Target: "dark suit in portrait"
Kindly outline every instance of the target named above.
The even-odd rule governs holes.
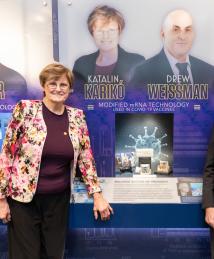
[[[146,61],[136,69],[136,73],[134,77],[134,80],[135,84],[139,85],[143,84],[143,85],[148,83],[159,84],[167,83],[167,75],[172,76],[173,76],[173,71],[163,49],[162,48],[161,52]],[[214,86],[214,67],[211,65],[197,58],[190,55],[189,58],[190,63],[191,67],[191,71],[193,79],[193,84],[208,83],[210,88]]]
[[[0,98],[1,102],[12,104],[14,104],[21,99],[22,99],[26,98],[27,94],[27,85],[25,80],[23,76],[14,70],[1,64],[0,65]]]
[[[133,53],[129,53],[119,46],[118,47],[118,59],[115,65],[111,74],[116,75],[118,75],[120,79],[124,80],[126,84],[133,80],[133,76],[135,72],[135,68],[140,64],[142,64],[145,59],[144,57],[138,54]],[[99,54],[99,51],[96,52],[88,55],[83,56],[76,60],[73,69],[74,74],[76,79],[82,80],[85,82],[89,81],[88,80],[88,75],[93,75],[95,74],[96,64],[96,60]]]

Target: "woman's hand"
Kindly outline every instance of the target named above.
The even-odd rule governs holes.
[[[94,202],[94,206],[93,210],[94,212],[94,216],[97,221],[98,217],[98,213],[100,214],[101,218],[101,220],[109,220],[111,214],[113,214],[113,210],[109,204],[103,197],[101,193],[95,193],[93,194]]]
[[[12,220],[11,219],[10,209],[7,201],[6,198],[2,198],[4,199],[0,199],[0,219],[1,219],[3,223],[7,223]]]

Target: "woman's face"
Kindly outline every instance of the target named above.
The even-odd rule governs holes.
[[[45,93],[45,99],[53,103],[64,103],[68,97],[70,92],[71,92],[71,89],[68,81],[66,75],[62,75],[59,79],[55,79],[50,77],[51,78],[47,80],[43,88]]]
[[[95,22],[93,30],[93,37],[96,45],[100,51],[109,51],[114,49],[117,48],[119,41],[120,34],[119,29],[118,23],[117,22],[112,20],[108,21],[105,20],[100,18]]]

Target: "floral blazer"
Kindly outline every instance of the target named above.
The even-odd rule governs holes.
[[[35,100],[23,100],[18,103],[15,108],[10,122],[7,129],[0,156],[0,199],[9,196],[16,200],[23,202],[30,202],[34,196],[37,186],[43,147],[46,139],[47,131],[46,125],[43,118],[42,111],[42,102]],[[96,172],[95,163],[93,157],[86,123],[83,112],[82,110],[66,106],[69,119],[69,134],[74,150],[74,158],[71,164],[71,186],[75,176],[76,166],[78,164],[84,181],[88,190],[89,194],[100,191],[99,185]]]

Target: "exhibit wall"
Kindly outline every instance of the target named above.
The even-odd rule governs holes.
[[[15,103],[22,99],[42,99],[42,90],[38,80],[38,74],[45,65],[54,62],[60,62],[71,69],[75,76],[73,90],[66,104],[82,109],[85,113],[98,175],[104,196],[111,203],[115,213],[108,222],[94,221],[93,216],[92,200],[88,195],[79,172],[73,183],[71,198],[70,220],[66,246],[65,258],[91,259],[114,258],[127,259],[210,258],[209,230],[204,221],[204,213],[201,207],[202,189],[202,177],[214,116],[214,36],[212,32],[214,2],[210,0],[198,0],[196,5],[195,0],[153,0],[149,1],[127,0],[74,0],[70,1],[58,0],[46,1],[2,0],[0,4],[0,36],[0,146],[2,144],[7,126]],[[0,258],[7,258],[7,230],[5,225],[0,225]],[[186,64],[184,69],[181,63]]]

